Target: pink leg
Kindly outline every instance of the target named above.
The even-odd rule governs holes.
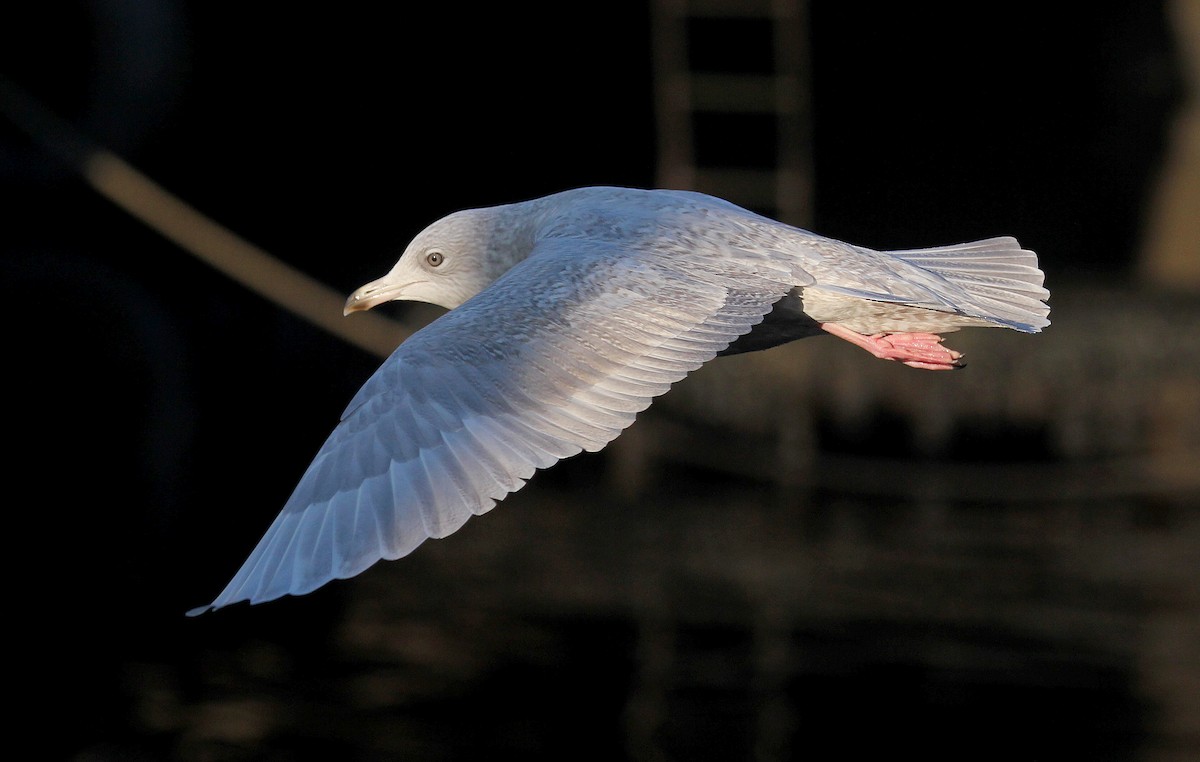
[[[821,323],[820,327],[828,333],[848,341],[866,350],[878,358],[898,361],[915,368],[933,370],[946,370],[962,367],[962,354],[941,345],[944,337],[931,333],[879,333],[870,336],[858,333],[835,323]]]

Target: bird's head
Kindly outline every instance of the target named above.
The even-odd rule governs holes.
[[[458,211],[432,224],[415,237],[388,274],[359,288],[347,300],[343,314],[370,309],[387,301],[402,300],[426,302],[450,309],[457,307],[481,291],[515,263],[511,256],[503,256],[512,249],[510,232],[503,224],[503,207]]]

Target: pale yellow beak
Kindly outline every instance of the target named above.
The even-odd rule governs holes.
[[[343,314],[348,315],[353,312],[368,310],[380,304],[396,299],[408,284],[397,284],[391,281],[386,277],[371,282],[358,289],[350,295],[345,304]]]

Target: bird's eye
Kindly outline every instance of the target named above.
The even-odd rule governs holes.
[[[444,255],[439,251],[430,251],[426,256],[426,262],[432,267],[438,267],[444,262]]]

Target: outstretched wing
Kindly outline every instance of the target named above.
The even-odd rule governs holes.
[[[584,450],[597,451],[617,436],[656,397],[755,325],[796,282],[794,264],[765,257],[708,251],[669,257],[633,256],[611,244],[551,239],[474,299],[434,321],[402,344],[357,394],[280,513],[234,578],[212,603],[188,613],[195,614],[244,600],[254,603],[309,592],[332,580],[357,575],[379,560],[404,557],[427,538],[443,538],[524,484],[535,471]]]

